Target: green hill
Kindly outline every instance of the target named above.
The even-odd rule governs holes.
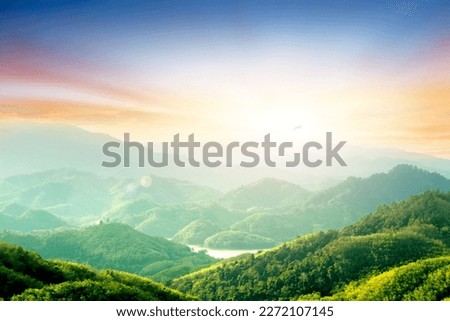
[[[247,231],[233,230],[233,225],[256,213],[260,214],[271,210],[274,206],[284,204],[288,206],[298,205],[305,200],[310,193],[297,185],[274,179],[264,179],[230,192],[214,202],[207,202],[183,204],[158,205],[147,199],[141,199],[118,205],[106,212],[103,216],[104,221],[113,221],[128,224],[149,235],[170,238],[184,244],[190,244],[224,249],[229,247],[251,249],[273,246],[277,242],[269,236]],[[234,240],[235,235],[240,235],[240,241]],[[204,243],[209,238],[208,244]]]
[[[343,230],[343,234],[348,235],[364,235],[368,234],[402,229],[407,227],[413,231],[417,230],[421,232],[440,239],[450,246],[450,193],[439,193],[430,191],[417,196],[410,197],[407,202],[395,202],[390,205],[382,205],[374,212],[364,217],[358,222]]]
[[[329,296],[347,284],[384,271],[422,259],[448,255],[450,250],[449,245],[448,220],[450,216],[450,195],[438,192],[427,192],[421,195],[412,197],[405,201],[388,206],[383,206],[374,214],[341,232],[329,231],[304,236],[273,249],[254,255],[248,255],[235,259],[228,260],[211,267],[174,280],[172,285],[184,292],[209,300],[291,300],[306,295]],[[411,216],[406,212],[412,209],[421,220],[406,220],[402,218]],[[376,221],[381,220],[379,227],[372,231],[371,220]],[[394,225],[383,223],[398,220]]]
[[[365,214],[374,210],[379,205],[406,198],[417,191],[422,192],[428,189],[450,190],[450,181],[438,174],[428,172],[409,165],[400,165],[387,173],[374,175],[366,179],[352,178],[324,192],[311,193],[294,184],[272,179],[264,179],[227,193],[216,202],[220,204],[183,204],[167,206],[156,206],[141,201],[135,207],[133,203],[110,213],[104,216],[130,224],[146,234],[173,238],[185,244],[194,244],[217,249],[251,249],[266,248],[292,239],[299,235],[330,229],[342,228],[354,223]],[[201,228],[194,222],[200,219],[209,225]],[[213,234],[212,224],[219,230]]]
[[[150,210],[145,213],[146,217],[142,222],[136,225],[136,229],[150,235],[156,235],[171,238],[187,225],[199,219],[212,223],[221,228],[226,228],[238,221],[246,217],[248,214],[242,211],[230,210],[226,209],[215,203],[204,203],[200,204],[183,204],[158,207]]]
[[[422,260],[399,267],[394,268],[386,272],[351,283],[345,286],[343,290],[325,299],[338,300],[368,300],[372,301],[379,300],[397,301],[404,300],[434,301],[441,300],[450,300],[450,256]]]
[[[127,273],[110,270],[98,271],[82,265],[67,262],[44,260],[38,254],[25,250],[20,247],[0,242],[0,278],[2,285],[0,289],[0,300],[42,300],[103,301],[112,300],[116,301],[129,300],[186,300],[190,298],[183,294],[147,279]]]
[[[188,203],[217,199],[222,194],[211,188],[196,185],[182,181],[154,176],[148,176],[138,179],[103,177],[91,173],[78,171],[70,169],[59,169],[25,175],[13,176],[0,181],[0,202],[14,202],[20,206],[45,210],[74,225],[89,223],[99,219],[104,213],[128,203],[142,199],[151,204],[146,210],[150,209],[154,204],[163,205]]]
[[[272,239],[249,233],[236,231],[222,231],[211,236],[207,238],[204,242],[204,246],[208,248],[215,249],[230,249],[230,250],[238,248],[241,249],[263,249],[272,247],[276,245],[276,242]]]
[[[227,208],[244,210],[255,207],[258,208],[271,208],[286,205],[298,205],[305,201],[312,193],[295,184],[284,181],[271,178],[265,178],[226,193],[220,200],[220,204]]]
[[[274,179],[264,179],[232,191],[223,195],[215,190],[181,181],[153,176],[146,176],[140,179],[113,178],[101,177],[88,173],[67,169],[53,170],[45,172],[11,177],[0,182],[0,229],[27,232],[35,230],[45,230],[67,226],[83,226],[98,221],[124,223],[148,235],[172,238],[185,244],[190,244],[194,241],[196,245],[226,249],[257,249],[265,245],[280,244],[301,235],[331,229],[339,229],[354,223],[360,218],[380,205],[404,199],[411,195],[430,190],[450,191],[450,181],[439,174],[428,172],[409,165],[400,165],[385,173],[373,175],[367,178],[350,178],[334,187],[324,191],[312,193],[294,184]],[[42,211],[29,216],[24,215],[24,207]],[[198,224],[199,219],[205,225],[200,228]],[[240,236],[240,241],[235,241],[234,236]]]
[[[377,206],[403,200],[410,196],[432,190],[450,191],[450,181],[439,174],[428,172],[409,165],[399,165],[387,173],[376,174],[366,178],[350,178],[334,187],[324,191],[316,193],[301,206],[275,208],[270,211],[251,215],[233,225],[231,229],[235,231],[247,232],[274,239],[278,242],[287,241],[297,236],[317,231],[342,228],[354,223],[365,214],[375,210]]]
[[[111,191],[115,201],[120,200],[121,202],[132,199],[136,200],[143,199],[160,205],[171,204],[192,203],[196,202],[214,200],[221,196],[221,192],[212,188],[193,184],[186,181],[160,177],[154,175],[150,176],[144,176],[137,180],[133,179],[125,179],[119,182]]]
[[[31,232],[41,230],[51,230],[68,226],[65,222],[48,212],[43,210],[38,210],[28,209],[15,204],[11,204],[7,206],[6,205],[3,211],[0,211],[0,231],[5,230],[21,232]]]
[[[209,221],[199,219],[190,223],[177,232],[171,240],[179,243],[193,245],[203,245],[205,240],[209,237],[221,231],[219,227]]]
[[[0,240],[22,246],[27,249],[37,252],[45,258],[66,260],[89,265],[101,269],[107,268],[125,271],[151,277],[159,281],[163,281],[180,276],[218,261],[202,253],[194,253],[186,246],[175,243],[162,238],[147,236],[125,225],[115,223],[113,224],[102,224],[78,230],[68,230],[55,232],[35,234],[17,234],[6,232],[0,233]]]
[[[148,216],[149,211],[153,209],[158,207],[158,205],[146,199],[138,199],[124,202],[116,205],[111,208],[102,215],[102,220],[108,222],[116,222],[126,224],[131,226],[135,226],[145,220]]]
[[[394,201],[402,200],[412,195],[418,194],[428,190],[433,190],[450,191],[450,180],[439,174],[420,169],[414,166],[408,165],[398,165],[386,173],[381,173],[375,174],[367,178],[362,178],[350,177],[345,181],[327,190],[317,193],[307,202],[307,206],[321,206],[325,205],[339,207],[345,206],[358,213],[366,213],[374,210],[378,205],[390,203]]]
[[[18,217],[25,213],[29,208],[25,206],[12,202],[5,202],[0,205],[0,211],[2,214],[14,217]]]
[[[108,209],[113,199],[109,189],[112,184],[113,186],[116,180],[109,178],[104,178],[88,173],[66,169],[54,170],[27,175],[23,175],[10,177],[0,182],[0,199],[9,202],[13,202],[26,207],[45,210],[60,217],[71,224],[78,224],[81,222],[87,222],[98,219],[100,213]]]

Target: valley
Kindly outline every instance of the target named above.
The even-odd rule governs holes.
[[[226,193],[187,182],[153,176],[145,180],[104,177],[69,169],[64,169],[10,177],[0,182],[0,232],[2,267],[2,277],[11,287],[2,294],[3,299],[33,300],[38,299],[110,299],[110,286],[126,298],[143,299],[151,295],[128,285],[143,282],[157,282],[155,288],[179,294],[181,299],[220,300],[412,300],[416,299],[437,300],[450,298],[450,286],[448,282],[450,246],[450,181],[443,176],[408,165],[399,165],[389,171],[364,178],[351,177],[331,188],[316,192],[306,190],[298,185],[275,179],[263,179]],[[19,270],[31,264],[28,260],[39,260],[39,265],[52,266],[49,279],[55,274],[61,285],[35,276],[33,270]],[[399,281],[414,274],[412,284]],[[90,276],[86,279],[71,276],[79,273]],[[88,296],[85,291],[97,292],[99,297]],[[25,260],[25,265],[13,265],[18,260]],[[68,268],[70,277],[60,276]]]

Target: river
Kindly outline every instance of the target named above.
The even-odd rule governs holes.
[[[203,250],[207,251],[205,252],[212,257],[217,258],[224,259],[233,257],[246,253],[256,253],[262,249],[248,250],[221,250],[205,248],[200,246],[191,245],[187,245],[195,252],[198,252]]]

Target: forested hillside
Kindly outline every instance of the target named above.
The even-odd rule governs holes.
[[[353,223],[380,205],[405,199],[409,196],[429,190],[450,191],[450,181],[439,174],[425,171],[409,165],[399,165],[386,173],[376,174],[366,178],[351,177],[332,188],[317,192],[310,192],[295,184],[275,179],[264,179],[248,184],[224,194],[213,189],[177,180],[152,176],[144,176],[138,179],[103,177],[84,172],[67,169],[54,170],[27,175],[13,176],[0,182],[0,230],[27,232],[55,229],[70,226],[76,227],[88,225],[98,221],[124,223],[150,236],[158,236],[175,240],[184,244],[231,250],[268,248],[299,236],[318,231],[342,228]]]
[[[250,208],[269,208],[280,207],[285,205],[289,206],[302,204],[306,200],[313,194],[311,192],[295,184],[284,181],[271,178],[266,178],[233,190],[227,193],[219,200],[220,204],[227,208],[246,210]]]
[[[98,271],[86,266],[67,262],[45,260],[35,253],[27,251],[20,247],[0,242],[0,278],[2,286],[0,288],[0,300],[74,300],[78,301],[139,300],[190,300],[188,296],[145,278],[127,273],[110,270]]]
[[[332,295],[348,283],[422,259],[448,255],[450,240],[449,228],[450,224],[450,193],[427,192],[418,196],[414,196],[405,201],[387,206],[382,206],[370,216],[340,232],[336,231],[321,232],[297,238],[274,249],[254,255],[250,254],[239,258],[229,260],[211,267],[174,280],[172,285],[181,290],[208,300],[290,300],[306,295],[313,295],[319,297]]]
[[[428,190],[439,190],[445,192],[450,191],[450,180],[436,173],[431,173],[409,165],[399,165],[387,173],[375,174],[367,178],[358,178],[352,177],[330,189],[315,193],[301,206],[286,206],[273,209],[269,212],[261,212],[247,217],[231,226],[231,230],[245,232],[273,239],[278,242],[287,241],[297,236],[317,231],[342,228],[354,223],[360,218],[377,208],[377,206],[403,200],[412,195],[422,193]]]
[[[204,252],[197,253],[193,252],[186,246],[172,242],[162,238],[149,236],[136,231],[130,227],[122,224],[114,223],[110,224],[101,224],[78,230],[72,230],[35,234],[19,234],[8,232],[0,232],[0,240],[19,245],[27,249],[37,252],[45,258],[60,259],[90,265],[96,268],[103,269],[107,268],[125,271],[149,277],[159,281],[165,281],[188,273],[216,262],[217,260],[207,256]]]
[[[45,230],[52,230],[68,226],[68,224],[54,215],[44,210],[38,210],[23,208],[20,206],[14,206],[17,205],[13,203],[5,206],[3,210],[0,210],[0,229],[5,230],[21,232],[29,232]],[[5,213],[14,213],[14,209],[17,214],[13,216]]]
[[[450,256],[421,260],[391,269],[378,275],[364,278],[346,285],[343,290],[339,291],[330,297],[322,298],[329,300],[386,300],[393,301],[408,300],[431,301],[446,300],[450,300]]]

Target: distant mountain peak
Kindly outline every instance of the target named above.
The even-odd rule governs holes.
[[[296,184],[283,180],[271,177],[265,177],[247,185],[248,186],[270,185],[277,184],[277,185],[282,184],[282,185],[299,186]]]
[[[290,182],[273,178],[264,178],[254,182],[233,190],[225,194],[220,203],[227,207],[241,209],[247,209],[251,207],[274,207],[283,205],[286,202],[291,202],[298,203],[304,201],[310,194],[310,192],[300,186]]]
[[[390,170],[389,169],[388,173],[407,172],[412,172],[431,173],[414,165],[408,164],[398,164]]]

